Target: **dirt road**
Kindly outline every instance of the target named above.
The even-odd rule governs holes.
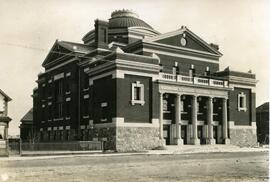
[[[95,182],[134,181],[144,181],[148,182],[171,181],[203,181],[246,181],[269,181],[268,168],[268,152],[240,152],[238,153],[222,153],[178,155],[145,155],[121,156],[93,157],[89,156],[85,157],[68,157],[62,158],[40,159],[5,161],[0,161],[0,181],[20,181],[24,182],[31,181],[53,181],[72,182],[70,181],[82,182],[80,181]]]

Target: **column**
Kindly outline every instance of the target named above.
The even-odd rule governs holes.
[[[193,135],[191,140],[192,144],[197,145],[201,144],[200,143],[200,142],[197,135],[197,96],[193,95],[192,98],[192,123]]]
[[[180,94],[176,94],[175,101],[175,114],[176,130],[176,145],[183,145],[183,140],[181,138],[181,128],[180,130],[181,123],[180,125],[181,119],[181,96]]]
[[[161,142],[162,140],[162,144],[165,145],[165,141],[163,137],[163,93],[159,93],[160,101],[160,115],[159,119],[160,129],[160,137],[159,135]]]
[[[212,145],[216,143],[216,142],[213,136],[213,123],[212,125],[213,121],[213,99],[214,98],[210,97],[208,99],[208,105],[207,103],[208,109],[207,114],[208,130],[208,135],[207,144],[208,144]]]
[[[229,144],[230,142],[230,140],[228,138],[228,127],[227,112],[227,98],[223,98],[222,101],[222,106],[223,112],[222,116],[223,114],[223,120],[222,118],[223,124],[223,136],[224,144]]]

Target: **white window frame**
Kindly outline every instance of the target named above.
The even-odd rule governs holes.
[[[131,99],[131,103],[132,105],[139,104],[143,106],[145,104],[144,95],[144,86],[141,82],[140,84],[140,81],[136,81],[135,83],[132,83],[132,90]],[[140,89],[140,94],[139,92],[140,96],[140,100],[136,100],[134,99],[135,93],[135,87],[141,88]]]
[[[238,94],[238,111],[242,111],[246,112],[247,111],[246,102],[246,94],[245,94],[242,92]],[[243,98],[243,104],[242,102],[243,107],[240,107],[241,105],[240,101],[241,103],[241,98]]]

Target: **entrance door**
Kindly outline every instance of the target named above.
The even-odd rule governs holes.
[[[217,126],[213,126],[213,138],[215,139],[216,143],[217,145],[218,143],[217,138],[218,138],[217,134],[218,128]]]
[[[197,126],[197,132],[199,141],[200,139],[200,144],[204,144],[203,133],[203,126]]]
[[[166,145],[169,145],[170,143],[170,125],[163,125],[163,137],[166,143]]]
[[[183,139],[183,143],[186,144],[187,144],[187,125],[182,125],[181,128],[181,138]]]

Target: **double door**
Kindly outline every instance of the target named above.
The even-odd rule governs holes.
[[[204,133],[203,126],[197,126],[197,131],[198,139],[200,140],[200,144],[206,144],[206,140],[204,136],[204,135],[203,131]]]

